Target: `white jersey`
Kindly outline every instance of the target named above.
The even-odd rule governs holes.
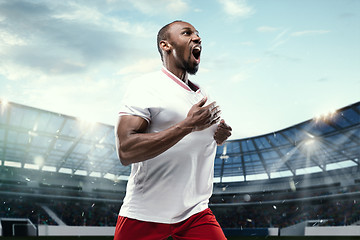
[[[132,164],[125,197],[119,214],[122,216],[143,221],[163,223],[176,223],[186,219],[195,214],[208,208],[208,201],[212,193],[214,161],[216,150],[216,143],[213,137],[216,129],[216,124],[207,129],[190,133],[169,149],[158,156],[142,162]],[[161,72],[149,74],[137,80],[132,82],[123,101],[119,115],[136,115],[145,119],[150,123],[147,132],[152,133],[164,130],[176,124],[185,119],[191,107],[198,102],[205,96],[201,90],[193,91],[182,81],[163,67]],[[205,105],[210,104],[209,100]]]

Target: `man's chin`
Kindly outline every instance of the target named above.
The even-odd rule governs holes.
[[[199,68],[199,65],[195,65],[197,66],[191,68],[187,68],[187,73],[191,75],[195,75],[197,72]]]

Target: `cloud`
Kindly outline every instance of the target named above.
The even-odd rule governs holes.
[[[26,79],[35,79],[40,82],[43,78],[43,74],[38,70],[34,69],[32,69],[29,67],[24,66],[20,68],[17,64],[11,62],[7,62],[2,59],[0,61],[0,77],[3,76],[7,79],[6,80],[14,81]]]
[[[241,45],[248,46],[253,46],[254,44],[254,42],[250,41],[244,41],[246,42],[242,42],[238,43]]]
[[[57,19],[73,21],[80,22],[86,22],[90,21],[93,23],[99,23],[103,17],[101,12],[96,8],[92,7],[93,6],[80,5],[75,2],[68,2],[66,7],[62,6],[63,9],[67,8],[67,11],[62,11],[56,12],[53,16],[53,18]],[[59,7],[58,5],[57,8]]]
[[[86,4],[79,4],[71,2],[67,4],[63,11],[61,11],[53,16],[54,18],[65,21],[87,24],[97,28],[107,29],[116,32],[123,33],[138,37],[149,37],[154,35],[154,31],[158,29],[158,27],[148,23],[138,23],[125,21],[115,17],[108,13],[109,10],[102,12],[100,6],[96,5],[87,6]],[[123,2],[112,6],[112,11],[118,11],[117,7],[119,4],[128,5],[124,3]]]
[[[0,2],[0,14],[1,18],[0,25],[0,57],[9,65],[16,65],[20,68],[27,67],[39,70],[46,74],[59,75],[85,72],[104,63],[116,64],[131,59],[136,51],[138,51],[132,47],[153,35],[155,27],[149,23],[144,24],[124,21],[109,14],[96,6],[92,5],[93,1],[86,1],[87,5],[79,5],[79,2],[66,1],[62,2],[48,1],[26,1],[14,0]]]
[[[3,47],[7,46],[21,46],[26,45],[26,40],[19,37],[15,34],[2,30],[0,30],[0,42]],[[3,49],[5,48],[1,48]],[[0,53],[1,55],[1,51]]]
[[[244,62],[247,64],[255,64],[260,62],[261,60],[261,58],[257,58],[253,59],[249,59]]]
[[[271,50],[265,52],[265,55],[271,57],[271,58],[275,58],[286,61],[287,62],[298,62],[302,61],[302,59],[295,57],[285,55],[281,54],[278,54]]]
[[[278,28],[267,26],[260,26],[262,27],[258,27],[257,30],[257,31],[262,32],[273,32],[278,30]]]
[[[295,37],[309,36],[314,35],[326,34],[330,32],[331,31],[325,30],[311,30],[299,31],[290,33],[289,31],[291,31],[289,29],[285,29],[278,34],[277,35],[273,40],[271,46],[268,50],[268,51],[272,51],[279,47],[280,46],[286,43],[290,40]],[[267,28],[262,28],[263,32],[268,28],[266,27]],[[258,30],[259,32],[259,27]],[[269,30],[271,29],[270,27]],[[297,58],[296,61],[298,60]]]
[[[113,124],[115,123],[110,121],[110,117],[106,119],[105,116],[109,116],[112,112],[116,116],[116,110],[113,105],[117,105],[115,101],[116,97],[113,96],[119,88],[118,84],[114,81],[109,80],[99,81],[94,81],[86,79],[81,79],[77,83],[71,82],[61,82],[61,84],[53,84],[48,81],[36,85],[37,87],[32,87],[30,83],[24,83],[28,86],[17,92],[27,97],[21,101],[31,102],[31,106],[40,106],[44,109],[82,118],[87,120],[98,121]],[[114,103],[109,105],[109,101]],[[42,90],[46,88],[46,92]],[[83,106],[91,106],[90,108]]]
[[[286,43],[291,37],[290,38],[288,34],[287,34],[289,30],[287,29],[286,29],[282,31],[273,39],[272,44],[269,50],[271,51],[276,49],[278,47]]]
[[[116,73],[119,75],[126,75],[135,73],[139,74],[143,74],[158,70],[160,69],[161,63],[160,56],[157,58],[149,58],[137,60],[136,63],[128,65],[124,67],[119,71]]]
[[[175,15],[180,15],[186,12],[189,8],[189,7],[186,1],[180,0],[174,0],[170,1],[166,0],[155,0],[151,1],[145,0],[138,0],[136,1],[129,1],[137,10],[145,14],[150,15],[163,15],[164,13],[172,16]]]
[[[52,50],[46,51],[46,48],[38,46],[32,46],[30,47],[19,47],[12,50],[10,58],[15,64],[22,68],[22,67],[26,66],[34,70],[36,69],[48,75],[68,74],[84,72],[88,67],[88,63],[81,57],[76,56],[76,54],[71,55],[65,56],[60,56],[65,53],[58,50]]]
[[[250,6],[248,6],[246,0],[218,0],[219,2],[222,6],[225,12],[231,17],[236,17],[245,18],[250,16],[254,14],[255,12],[255,10]]]
[[[349,12],[345,12],[339,15],[340,20],[341,19],[346,19],[355,17],[357,15],[354,13]]]
[[[166,7],[167,11],[171,13],[178,14],[182,14],[188,10],[188,8],[189,8],[187,3],[181,0],[174,0],[172,1],[167,1],[168,3]]]
[[[241,72],[239,73],[237,73],[230,78],[230,81],[233,83],[237,83],[241,82],[246,81],[249,79],[249,75],[247,73]]]
[[[130,4],[121,4],[128,0],[118,0],[114,2],[103,2],[88,0],[84,1],[80,0],[74,1],[65,0],[61,1],[32,1],[20,0],[0,1],[0,96],[5,97],[12,101],[74,116],[81,116],[95,119],[99,121],[113,124],[112,119],[123,94],[124,85],[131,75],[131,71],[139,71],[135,67],[129,68],[129,63],[135,62],[140,55],[145,59],[150,58],[152,51],[142,49],[152,49],[148,45],[152,46],[155,52],[157,26],[148,21],[144,23],[125,20],[117,14],[120,9],[117,5],[125,6],[132,8]],[[150,69],[153,64],[149,61],[139,62]],[[125,74],[121,75],[115,73],[122,68]],[[161,63],[159,56],[156,62]]]
[[[290,35],[292,36],[297,37],[308,35],[317,35],[329,33],[331,31],[325,30],[304,30],[306,31],[302,31],[294,32]]]
[[[317,82],[327,82],[330,80],[326,77],[322,77],[318,79],[317,78]]]

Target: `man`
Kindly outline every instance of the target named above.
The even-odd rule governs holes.
[[[226,124],[224,120],[220,120],[220,111],[215,102],[208,103],[208,98],[199,87],[188,79],[188,74],[195,74],[199,66],[202,47],[198,32],[191,24],[181,21],[175,21],[163,27],[158,34],[158,47],[163,63],[163,67],[161,71],[144,76],[132,82],[124,99],[116,129],[116,144],[119,157],[123,165],[132,165],[125,198],[119,214],[114,240],[157,240],[166,239],[171,235],[175,240],[196,239],[208,239],[219,240],[226,239],[218,223],[208,206],[208,201],[212,193],[213,181],[213,167],[217,144],[222,145],[231,134],[231,127]]]

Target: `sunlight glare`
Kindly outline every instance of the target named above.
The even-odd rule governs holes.
[[[322,112],[324,113],[317,114],[314,118],[315,121],[317,122],[322,120],[323,121],[329,120],[330,119],[334,117],[335,117],[335,116],[337,112],[337,110],[333,109],[331,109],[327,111]]]
[[[0,98],[0,113],[3,114],[9,104],[9,101],[8,100],[4,98]]]

